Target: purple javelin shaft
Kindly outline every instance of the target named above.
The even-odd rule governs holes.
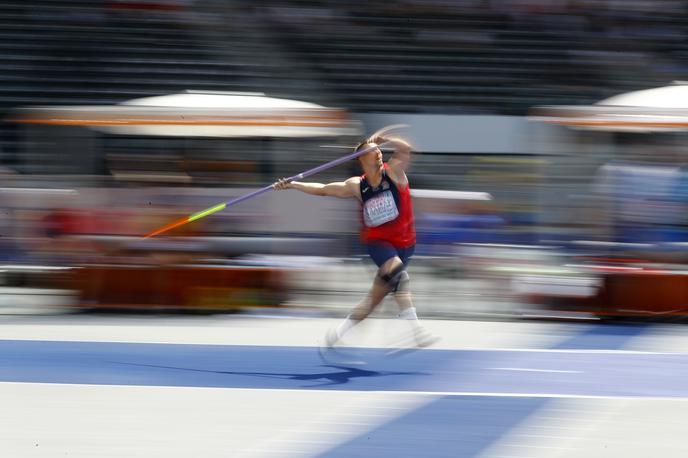
[[[289,182],[303,179],[358,157],[369,152],[377,146],[371,146],[342,157],[313,168],[288,178],[287,179]],[[273,189],[272,185],[270,185],[236,198],[230,200],[226,202],[226,206],[231,206],[257,196],[265,193]],[[384,143],[380,147],[385,145]]]

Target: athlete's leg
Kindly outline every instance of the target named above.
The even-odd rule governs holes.
[[[428,346],[434,343],[439,339],[433,336],[423,327],[418,319],[413,301],[412,294],[409,287],[410,278],[405,269],[409,262],[414,250],[414,246],[409,248],[398,250],[399,258],[403,264],[404,271],[394,291],[394,298],[400,310],[399,318],[406,320],[411,327],[416,345],[423,347]]]
[[[384,243],[375,243],[368,245],[368,253],[379,268],[370,290],[366,297],[353,309],[347,317],[335,330],[328,332],[326,339],[326,345],[331,346],[344,336],[348,331],[367,317],[384,299],[391,290],[388,277],[395,267],[404,266],[397,254],[396,250],[392,245]]]
[[[329,333],[327,337],[327,344],[330,346],[343,337],[348,331],[370,315],[377,305],[379,305],[388,293],[386,286],[376,278],[370,290],[366,297],[354,308],[343,322],[336,328],[334,332]]]
[[[413,308],[413,300],[409,285],[410,281],[410,278],[406,270],[411,257],[413,254],[415,247],[411,247],[397,250],[398,257],[403,266],[403,273],[399,274],[398,282],[394,290],[394,298],[402,314],[406,311]]]

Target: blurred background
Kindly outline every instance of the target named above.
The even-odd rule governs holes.
[[[688,6],[679,0],[406,0],[402,1],[94,0],[15,0],[0,4],[0,283],[0,307],[9,312],[108,309],[219,311],[249,311],[259,307],[332,314],[345,313],[367,290],[375,272],[358,240],[357,202],[317,198],[294,192],[268,193],[154,238],[141,237],[168,223],[349,153],[359,139],[388,124],[408,124],[402,132],[417,148],[410,174],[419,240],[411,271],[419,309],[423,315],[449,318],[559,316],[594,318],[627,315],[680,317],[688,311],[686,286],[688,176],[684,168],[688,99],[682,80],[688,60]],[[312,177],[321,183],[359,174],[355,160]],[[657,88],[661,93],[635,92]]]

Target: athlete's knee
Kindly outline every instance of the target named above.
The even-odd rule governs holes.
[[[378,272],[378,279],[384,284],[388,291],[395,292],[405,290],[407,289],[410,278],[406,270],[406,268],[403,264],[399,264],[386,273]]]

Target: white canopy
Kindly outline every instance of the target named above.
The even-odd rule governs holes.
[[[188,90],[182,93],[133,99],[119,104],[125,106],[160,107],[214,109],[234,109],[238,110],[257,109],[273,110],[280,109],[324,109],[325,107],[312,103],[289,99],[267,97],[264,93],[252,92],[193,91]]]
[[[99,106],[70,106],[30,107],[17,110],[12,121],[28,124],[79,125],[110,133],[136,135],[214,137],[322,137],[360,134],[359,124],[351,120],[345,110],[326,107],[302,101],[269,97],[261,93],[214,92],[205,91],[187,91],[183,93],[135,99],[117,105]]]
[[[675,82],[668,86],[642,90],[625,93],[608,98],[598,102],[594,105],[603,106],[630,107],[646,107],[656,109],[684,110],[688,111],[688,82]]]
[[[577,128],[616,131],[632,131],[641,132],[664,131],[677,131],[688,130],[688,82],[677,82],[667,86],[630,92],[608,98],[589,106],[548,106],[536,107],[532,109],[530,119],[555,124],[564,125]]]

